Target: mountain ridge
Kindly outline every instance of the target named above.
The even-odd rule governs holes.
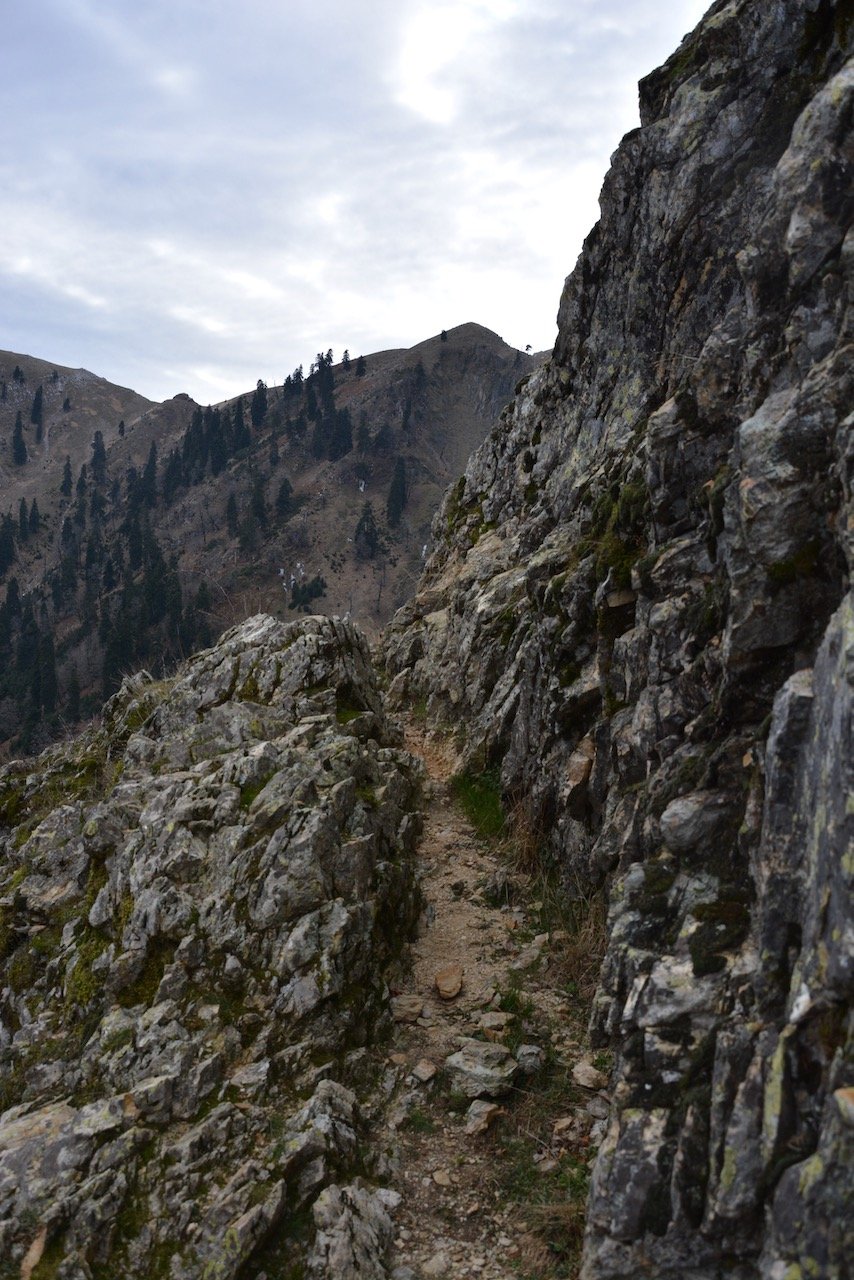
[[[0,645],[29,629],[57,657],[44,656],[48,671],[7,669],[6,688],[0,687],[0,739],[22,728],[24,746],[37,743],[57,705],[75,718],[78,698],[90,713],[134,664],[161,668],[260,608],[284,617],[307,608],[358,617],[372,635],[412,589],[441,493],[493,422],[520,375],[536,366],[537,357],[515,351],[485,327],[469,322],[415,345],[335,363],[329,351],[272,388],[260,382],[252,392],[204,409],[183,392],[157,405],[99,378],[0,353],[0,480],[7,509],[0,517],[0,579],[17,583],[9,609],[0,604]],[[17,620],[28,599],[33,620]],[[171,601],[165,615],[158,594]],[[16,447],[27,456],[16,464]]]

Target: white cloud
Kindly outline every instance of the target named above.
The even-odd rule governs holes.
[[[96,0],[30,0],[9,14],[0,51],[0,94],[16,124],[15,148],[0,156],[0,287],[4,292],[0,346],[90,368],[156,398],[186,390],[202,400],[251,388],[258,377],[278,378],[319,349],[362,351],[409,344],[467,318],[493,327],[510,342],[550,346],[561,286],[596,215],[598,189],[621,133],[636,123],[636,81],[672,50],[703,9],[698,0],[502,0],[372,0],[371,4],[328,0],[321,22],[310,0],[149,0],[141,7]]]

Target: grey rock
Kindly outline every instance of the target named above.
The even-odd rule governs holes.
[[[332,1185],[325,1188],[315,1202],[312,1210],[318,1234],[308,1256],[306,1272],[308,1276],[323,1280],[383,1280],[389,1275],[384,1261],[394,1236],[394,1228],[381,1193],[359,1182],[344,1187]]]
[[[851,606],[854,365],[847,300],[854,260],[847,193],[853,164],[851,26],[840,5],[730,0],[715,5],[670,60],[641,83],[641,125],[617,149],[600,198],[601,216],[563,290],[553,358],[528,380],[442,505],[424,578],[388,630],[384,649],[388,676],[459,734],[464,768],[500,760],[502,791],[521,806],[546,865],[557,866],[579,899],[606,892],[609,936],[591,1019],[593,1045],[614,1051],[611,1115],[592,1183],[583,1280],[612,1280],[644,1270],[670,1280],[842,1273],[844,1204],[844,1127],[835,1092],[850,1087],[851,897]]]
[[[0,787],[22,787],[25,807],[51,777],[57,788],[89,759],[107,772],[121,764],[120,783],[47,812],[16,851],[13,832],[1,830],[0,891],[20,866],[9,908],[22,934],[43,933],[38,964],[24,963],[24,946],[4,953],[0,982],[6,1112],[0,1116],[0,1254],[20,1259],[28,1247],[31,1215],[50,1222],[50,1248],[63,1257],[63,1276],[85,1276],[84,1264],[143,1277],[167,1244],[175,1253],[174,1280],[236,1276],[279,1225],[285,1208],[311,1204],[325,1185],[355,1165],[363,1128],[359,1107],[341,1079],[365,1079],[364,1046],[387,1019],[385,974],[419,915],[412,857],[420,826],[416,809],[420,772],[398,747],[399,729],[386,721],[366,643],[350,625],[318,617],[287,625],[259,616],[226,634],[216,647],[192,659],[172,682],[129,679],[105,708],[103,727],[42,757],[38,774],[6,769]]]
[[[499,1097],[509,1092],[519,1071],[519,1065],[513,1058],[506,1046],[493,1042],[484,1042],[464,1037],[460,1050],[446,1059],[445,1066],[450,1073],[455,1086],[470,1097]]]

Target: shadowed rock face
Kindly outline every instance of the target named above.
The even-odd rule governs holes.
[[[195,657],[173,682],[129,679],[105,709],[103,729],[32,761],[0,771],[0,957],[0,1046],[4,1113],[0,1119],[0,1255],[16,1265],[32,1247],[69,1279],[97,1276],[233,1277],[275,1229],[284,1238],[325,1185],[355,1165],[361,1122],[353,1085],[369,1043],[386,1020],[384,972],[405,941],[418,907],[410,858],[418,831],[417,771],[385,717],[365,642],[351,625],[319,618],[286,625],[258,616],[225,635],[215,648]],[[364,1209],[359,1248],[383,1248],[389,1220],[371,1191],[358,1187],[330,1192]]]
[[[843,1207],[852,1165],[851,1055],[852,705],[854,626],[851,595],[852,355],[849,305],[854,97],[850,7],[825,0],[720,0],[672,58],[641,85],[642,127],[622,141],[602,191],[602,215],[563,291],[554,358],[525,383],[433,523],[436,547],[416,598],[397,615],[385,645],[393,698],[426,697],[431,716],[463,726],[471,765],[500,764],[504,788],[574,885],[607,888],[610,941],[591,1023],[596,1043],[614,1049],[612,1125],[599,1156],[591,1198],[583,1275],[589,1280],[639,1273],[671,1277],[839,1275],[851,1246]]]

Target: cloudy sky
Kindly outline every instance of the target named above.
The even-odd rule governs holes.
[[[185,390],[205,404],[282,377],[319,350],[363,352],[410,344],[469,319],[483,323],[517,346],[551,347],[561,285],[597,215],[597,195],[610,155],[623,133],[637,124],[637,79],[664,59],[701,17],[708,0],[314,0],[29,0],[4,7],[0,83],[7,138],[0,157],[0,347],[91,370],[158,400]]]

